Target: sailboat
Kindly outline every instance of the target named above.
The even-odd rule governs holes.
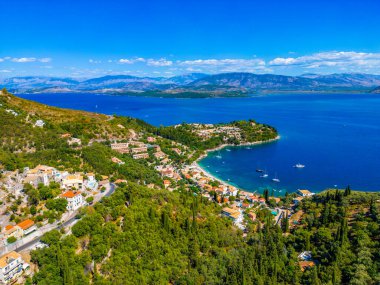
[[[280,181],[277,176],[277,175],[276,173],[275,178],[272,179],[273,182],[278,182],[276,183],[280,182]]]
[[[265,170],[263,174],[259,176],[261,177],[259,178],[267,178],[268,176],[268,174],[266,170]]]

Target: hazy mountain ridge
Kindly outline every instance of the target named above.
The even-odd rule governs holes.
[[[109,93],[119,94],[129,92],[148,93],[149,97],[155,92],[174,94],[182,92],[206,92],[215,93],[219,96],[223,96],[223,92],[238,91],[242,93],[255,92],[298,91],[356,91],[369,92],[380,85],[380,75],[376,75],[356,73],[349,73],[322,75],[314,74],[305,74],[298,76],[292,76],[268,74],[236,73],[225,73],[210,75],[199,73],[192,73],[168,78],[164,77],[140,77],[128,75],[111,75],[83,80],[78,80],[70,78],[35,76],[6,78],[0,81],[0,85],[15,93],[48,93],[71,92],[86,92]]]

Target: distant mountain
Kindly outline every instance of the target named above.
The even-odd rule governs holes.
[[[268,89],[273,90],[286,89],[290,90],[309,89],[317,86],[317,83],[310,79],[301,77],[286,76],[280,75],[267,74],[237,73],[224,73],[222,74],[211,75],[195,81],[189,84],[191,86],[195,86],[195,87],[211,85],[216,86],[221,86],[241,88],[252,91],[257,90],[261,90]]]
[[[371,91],[371,93],[377,93],[375,94],[380,93],[380,86],[376,88]]]
[[[321,75],[311,74],[303,75],[300,77],[311,78],[319,82],[321,85],[339,87],[372,87],[380,85],[380,75],[376,75],[356,73],[346,73],[340,74]]]
[[[0,85],[15,93],[58,93],[83,92],[125,94],[137,93],[148,96],[175,96],[179,94],[185,94],[190,97],[194,94],[202,94],[202,97],[212,97],[216,96],[222,97],[231,95],[235,96],[252,92],[314,92],[369,92],[380,85],[380,75],[354,73],[321,75],[309,73],[298,76],[289,76],[269,74],[237,73],[226,73],[211,75],[200,73],[192,73],[168,78],[164,77],[140,77],[128,75],[111,75],[83,80],[78,80],[67,78],[35,76],[10,78],[0,81]]]
[[[188,74],[172,77],[167,80],[178,85],[185,85],[190,83],[196,80],[198,80],[207,76],[209,75],[202,73],[192,73]]]

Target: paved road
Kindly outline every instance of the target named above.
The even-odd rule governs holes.
[[[29,248],[31,248],[41,241],[40,240],[40,239],[43,234],[42,234],[29,241],[28,241],[21,245],[15,244],[15,248],[11,248],[6,251],[9,251],[14,250],[18,252],[20,252]],[[47,231],[50,231],[54,229],[59,229],[68,227],[74,225],[78,220],[76,217],[77,212],[75,212],[70,215],[70,218],[61,224],[56,223],[52,225],[53,227]],[[110,183],[110,189],[101,197],[108,197],[114,193],[116,185],[112,183]],[[101,199],[100,197],[99,202]]]

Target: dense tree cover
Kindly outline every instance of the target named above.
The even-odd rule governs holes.
[[[161,190],[154,190],[135,184],[122,184],[112,196],[88,209],[84,217],[71,229],[75,238],[70,236],[63,239],[48,237],[53,246],[32,253],[33,259],[39,266],[40,270],[33,279],[36,284],[47,284],[48,280],[59,280],[56,284],[72,284],[63,280],[71,274],[78,274],[80,282],[96,284],[273,284],[374,284],[379,281],[379,221],[378,206],[371,195],[354,193],[346,196],[341,193],[319,195],[312,199],[307,199],[298,207],[307,213],[299,226],[289,230],[289,220],[285,219],[282,225],[274,225],[270,213],[264,213],[255,227],[249,227],[245,237],[241,231],[234,228],[228,219],[219,217],[220,207],[190,192],[182,191],[172,193]],[[298,264],[298,253],[305,250],[310,250],[317,265],[313,268],[302,272]],[[58,248],[68,261],[68,267],[59,255]],[[66,246],[66,239],[71,239],[72,243]],[[365,204],[357,204],[358,200],[365,200]],[[362,208],[362,212],[355,212],[357,207]],[[64,273],[67,269],[74,273]]]

